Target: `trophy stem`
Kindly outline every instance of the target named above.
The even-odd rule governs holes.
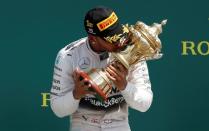
[[[92,86],[88,89],[91,91],[93,91],[97,93],[98,94],[94,96],[99,99],[101,101],[106,101],[109,93],[111,92],[112,86],[110,83],[109,79],[107,77],[103,71],[99,69],[92,69],[89,73],[81,72],[78,74],[81,76],[81,80],[84,79]]]

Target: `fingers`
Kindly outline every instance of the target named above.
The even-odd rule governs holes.
[[[128,75],[128,70],[129,69],[125,68],[125,66],[118,62],[116,62],[115,64],[114,62],[114,67],[119,71],[117,72],[120,76],[125,77]]]
[[[75,87],[74,92],[75,98],[81,99],[83,97],[87,94],[95,95],[97,93],[95,92],[92,90],[91,89],[91,84],[88,79],[82,78],[81,80],[80,76],[81,77],[80,73],[83,72],[77,68],[76,69],[73,73],[73,78],[75,83]]]
[[[110,68],[115,72],[120,72],[120,71],[117,65],[115,64],[113,64],[108,67]]]
[[[79,74],[79,70],[80,69],[76,68],[73,73],[73,77],[74,81],[77,81],[79,79],[80,75]]]
[[[107,77],[113,81],[116,81],[116,78],[112,77],[107,70],[105,70]]]
[[[118,64],[117,66],[119,69],[121,73],[122,71],[125,75],[125,77],[128,73],[128,69],[125,68],[122,64]]]
[[[109,75],[118,80],[120,80],[125,76],[124,72],[122,72],[118,69],[120,68],[116,69],[117,68],[111,65],[109,65],[106,69],[106,70],[109,74]],[[121,66],[121,68],[122,68],[122,67]]]
[[[125,71],[126,70],[127,70],[121,63],[116,61],[116,63],[115,61],[112,65],[116,68],[121,72]]]
[[[83,93],[81,94],[86,95],[87,94],[96,95],[96,91],[95,93],[94,91],[89,88],[91,88],[91,84],[85,84],[81,87],[83,88]]]
[[[118,67],[117,70],[115,66],[110,65],[106,68],[105,72],[106,70],[106,74],[108,78],[112,80],[112,81],[119,90],[124,90],[127,84],[126,75],[127,75],[127,71],[125,70],[128,70],[121,65],[116,66]]]
[[[84,88],[84,90],[88,90],[89,87],[91,87],[91,84],[87,83],[83,81],[81,83],[82,88]]]
[[[87,80],[84,80],[82,76],[81,77],[81,72],[84,72],[82,71],[77,68],[76,68],[73,73],[73,78],[75,82],[76,83],[83,82],[81,81],[87,82]]]
[[[106,70],[106,74],[109,79],[112,80],[116,87],[120,90],[124,90],[125,86],[126,88],[127,82],[126,77],[128,74],[128,69],[125,68],[122,64],[118,63],[112,63],[112,64],[107,66],[105,72]]]
[[[111,76],[115,76],[119,75],[118,72],[119,71],[114,68],[116,67],[114,67],[111,65],[107,67],[106,70]]]

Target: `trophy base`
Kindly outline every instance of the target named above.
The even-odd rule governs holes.
[[[110,93],[110,92],[112,88],[113,87],[109,84],[110,83],[105,80],[107,80],[101,70],[96,69],[92,69],[89,73],[83,72],[78,73],[80,74],[80,80],[86,79],[84,80],[88,81],[86,82],[92,86],[90,88],[89,86],[89,91],[92,91],[98,93],[94,96],[101,101],[106,101],[109,93]]]

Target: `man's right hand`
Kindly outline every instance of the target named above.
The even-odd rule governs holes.
[[[86,94],[90,94],[94,95],[95,93],[96,92],[89,91],[88,88],[91,87],[91,84],[85,79],[80,80],[80,74],[78,73],[83,72],[77,68],[74,72],[73,75],[75,86],[74,91],[73,89],[73,94],[74,98],[78,100],[85,96]]]

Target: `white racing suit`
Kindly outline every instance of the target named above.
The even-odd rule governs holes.
[[[108,57],[108,53],[100,54],[95,53],[90,47],[88,42],[88,38],[83,38],[68,45],[59,51],[55,63],[53,79],[53,84],[51,90],[51,107],[54,113],[59,117],[71,116],[71,121],[70,130],[73,131],[130,131],[128,120],[128,106],[139,111],[143,112],[147,111],[150,106],[152,102],[153,94],[151,90],[151,84],[150,84],[147,66],[145,61],[137,63],[129,68],[129,73],[127,77],[128,83],[124,91],[120,91],[114,87],[105,103],[100,102],[99,100],[92,95],[88,95],[83,98],[79,100],[74,99],[73,95],[74,83],[72,75],[74,70],[78,68],[86,72],[93,68],[103,68],[108,64],[110,57]]]

